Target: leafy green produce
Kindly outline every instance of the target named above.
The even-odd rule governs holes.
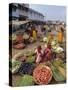
[[[66,70],[60,66],[59,65],[58,69],[62,74],[66,79]]]
[[[51,62],[50,61],[46,61],[45,64],[46,65],[50,67],[51,66]]]
[[[59,66],[63,67],[65,70],[66,68],[66,63],[64,63]]]
[[[32,55],[28,57],[27,58],[26,62],[33,63],[35,60],[35,56],[32,56]]]
[[[54,60],[52,64],[57,67],[60,66],[65,69],[66,69],[66,63],[63,62],[65,61],[59,60],[55,60],[55,62]]]
[[[33,77],[30,75],[24,75],[21,79],[19,83],[19,86],[29,86],[34,85]]]
[[[17,72],[17,71],[21,64],[21,62],[13,59],[12,60],[11,62],[12,64],[11,72],[13,73]]]
[[[54,60],[52,64],[55,66],[59,66],[63,64],[63,61],[61,60]]]
[[[13,62],[12,63],[12,68],[16,67],[17,65],[21,65],[21,62],[16,60]]]
[[[55,66],[51,65],[51,67],[54,79],[57,81],[64,81],[65,79],[65,78],[62,74]]]

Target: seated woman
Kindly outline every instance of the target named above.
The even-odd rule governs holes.
[[[51,45],[52,44],[48,43],[46,49],[45,47],[43,58],[44,56],[45,60],[51,60],[52,58],[52,54]]]
[[[38,63],[42,62],[43,54],[43,52],[41,46],[39,45],[35,51],[36,55],[35,59],[35,63]]]

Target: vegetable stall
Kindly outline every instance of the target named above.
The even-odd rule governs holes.
[[[36,39],[38,40],[34,42],[33,37],[28,34],[28,33],[20,31],[16,31],[18,32],[12,34],[12,57],[10,59],[10,71],[12,74],[12,82],[13,80],[12,85],[15,86],[24,86],[41,85],[47,85],[52,84],[65,83],[66,81],[66,56],[65,51],[66,53],[65,47],[66,43],[65,42],[61,43],[59,43],[56,37],[50,42],[50,37],[48,36],[44,36],[39,39]],[[39,46],[40,48],[37,47]],[[37,59],[37,63],[36,61]]]

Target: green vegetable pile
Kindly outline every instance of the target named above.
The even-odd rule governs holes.
[[[12,73],[16,73],[17,72],[19,67],[20,67],[21,63],[22,62],[12,59],[10,62],[10,70]]]
[[[32,55],[28,57],[27,58],[26,62],[33,63],[35,60],[35,56],[32,56]]]
[[[57,60],[53,61],[53,63],[51,64],[51,68],[53,75],[54,79],[57,81],[62,82],[60,81],[65,81],[66,79],[66,64],[61,60]]]
[[[24,75],[21,79],[19,83],[19,86],[29,86],[34,85],[33,77],[30,75],[26,75],[28,74]]]

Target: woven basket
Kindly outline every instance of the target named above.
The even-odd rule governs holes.
[[[51,69],[47,66],[43,64],[41,64],[37,66],[34,70],[33,74],[33,78],[36,84],[42,85],[45,84],[45,85],[49,83],[50,83],[50,82],[52,78],[52,73]],[[43,67],[48,69],[49,70],[51,75],[47,82],[43,83],[44,82],[38,82],[38,81],[34,75],[36,70],[40,69],[44,68]],[[42,76],[41,75],[41,77],[42,77]],[[45,76],[44,77],[45,79]],[[37,76],[37,78],[38,78],[38,77]]]

